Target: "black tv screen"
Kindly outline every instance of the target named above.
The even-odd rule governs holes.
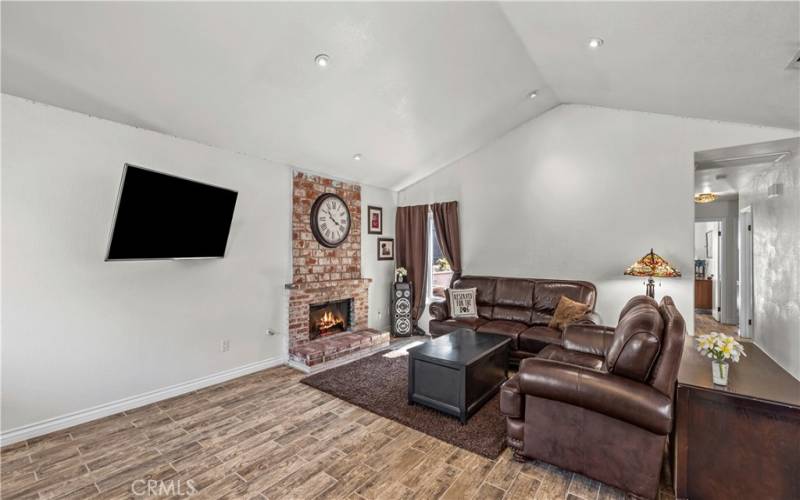
[[[231,223],[238,192],[130,165],[125,165],[109,247],[107,260],[132,260],[224,257]]]

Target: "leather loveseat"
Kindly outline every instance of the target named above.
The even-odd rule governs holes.
[[[656,498],[667,438],[673,427],[673,402],[676,378],[682,354],[686,324],[670,297],[664,297],[660,305],[645,295],[630,300],[623,309],[616,328],[585,324],[568,326],[564,333],[563,346],[550,346],[542,350],[537,357],[523,360],[518,373],[506,382],[501,390],[501,411],[507,418],[507,441],[517,460],[538,459],[595,479],[642,497]]]
[[[480,332],[504,335],[512,339],[510,356],[514,361],[532,356],[550,344],[561,345],[563,331],[548,326],[561,296],[589,305],[592,311],[577,322],[594,323],[598,319],[594,313],[596,299],[596,289],[593,284],[581,281],[511,278],[480,276],[463,276],[452,283],[451,289],[477,288],[476,298],[478,318],[468,318],[454,319],[450,318],[447,300],[432,303],[429,308],[431,317],[429,328],[431,335],[435,337],[449,333],[460,328],[467,328]]]

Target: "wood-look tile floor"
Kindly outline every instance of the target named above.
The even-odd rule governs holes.
[[[695,334],[698,335],[706,334],[712,332],[724,333],[724,334],[738,337],[739,333],[739,329],[738,325],[720,323],[714,319],[710,314],[703,314],[695,313]]]
[[[514,463],[508,450],[493,461],[453,446],[299,383],[303,375],[286,367],[278,367],[1,449],[1,498],[142,498],[133,493],[146,493],[146,480],[167,489],[150,490],[158,496],[194,493],[193,498],[394,499],[414,498],[547,499],[591,500],[622,498],[624,493],[577,474],[539,462]],[[662,491],[661,498],[673,498],[670,492]]]

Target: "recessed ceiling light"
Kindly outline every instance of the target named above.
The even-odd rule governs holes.
[[[588,42],[589,47],[593,49],[594,49],[598,48],[604,44],[604,40],[600,38],[594,37],[596,38],[590,38]]]
[[[329,57],[328,55],[323,53],[316,56],[315,59],[316,64],[321,67],[326,67],[329,63]]]
[[[538,93],[538,91],[537,90],[533,90],[535,91],[531,91],[528,95],[529,100],[530,99],[534,99],[537,97]]]
[[[354,154],[353,156],[353,160],[358,161],[360,161],[362,159],[362,155],[360,154]]]

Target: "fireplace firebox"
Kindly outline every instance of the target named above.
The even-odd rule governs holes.
[[[322,337],[349,330],[352,324],[352,299],[340,300],[317,304],[311,304],[309,307],[309,339],[313,340],[319,337]]]

